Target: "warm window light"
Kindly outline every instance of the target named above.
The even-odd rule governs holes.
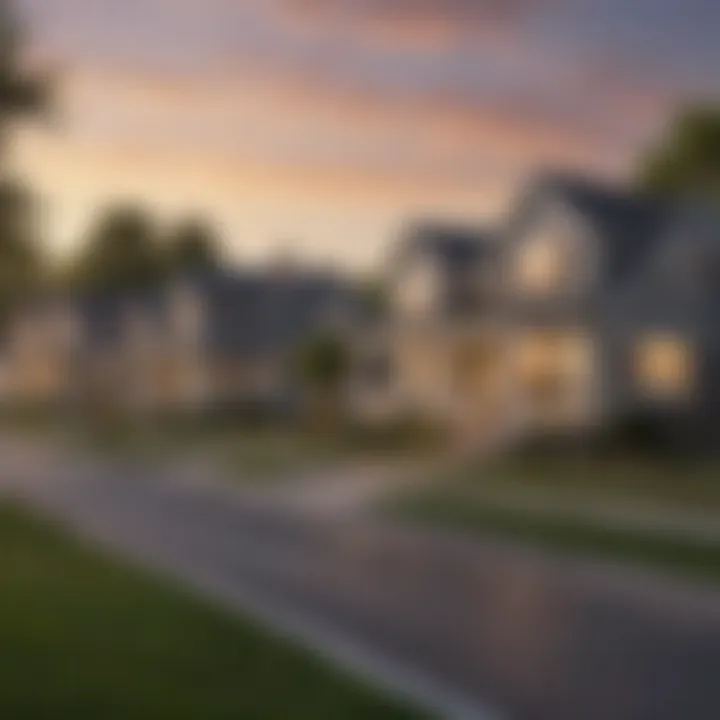
[[[638,344],[636,362],[636,368],[639,382],[644,390],[654,394],[668,395],[685,394],[689,389],[692,377],[692,353],[689,344],[681,338],[670,336],[654,336],[643,338]]]
[[[564,273],[564,265],[562,248],[558,244],[549,239],[530,241],[521,252],[519,260],[519,283],[523,289],[532,292],[545,291],[553,288],[561,281]]]
[[[521,371],[525,376],[546,375],[550,374],[571,377],[585,376],[590,372],[592,365],[592,342],[588,337],[580,333],[565,333],[539,332],[523,339],[520,350]]]

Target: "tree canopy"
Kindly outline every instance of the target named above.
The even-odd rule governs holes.
[[[698,106],[685,109],[678,114],[660,143],[643,162],[640,171],[640,183],[643,188],[657,194],[674,195],[693,193],[714,197],[720,201],[720,106]]]
[[[33,290],[41,276],[41,255],[38,240],[39,222],[39,206],[30,188],[8,177],[4,165],[0,164],[0,325],[4,324],[13,308],[21,299],[23,295]],[[8,121],[22,114],[39,112],[48,105],[48,87],[45,81],[27,74],[23,70],[20,59],[24,37],[21,26],[14,15],[8,0],[0,0],[0,152],[6,147]],[[5,159],[0,153],[0,163]]]
[[[166,255],[167,261],[167,268],[169,272],[182,272],[211,270],[218,267],[221,263],[221,254],[218,239],[212,227],[201,218],[190,218],[181,222],[171,230],[167,239]]]
[[[332,333],[322,333],[311,338],[300,350],[298,358],[298,367],[299,373],[306,386],[313,391],[325,394],[332,394],[338,391],[348,372],[350,359],[348,349],[341,338]]]
[[[107,209],[99,218],[77,260],[74,274],[76,283],[84,289],[123,290],[148,285],[160,279],[163,271],[163,255],[159,242],[154,218],[143,208],[126,205],[119,205]]]

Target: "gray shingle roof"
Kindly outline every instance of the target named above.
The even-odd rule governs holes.
[[[125,292],[113,291],[98,291],[84,294],[70,301],[70,307],[76,314],[83,328],[85,343],[94,348],[114,346],[122,341],[122,326],[125,313],[131,309],[141,312],[145,317],[161,323],[163,315],[162,295],[158,288]]]
[[[494,255],[495,245],[489,232],[481,228],[428,221],[416,223],[405,232],[399,248],[399,256],[403,257],[407,254],[421,253],[433,257],[450,272],[458,270],[481,261]]]
[[[255,356],[287,352],[305,338],[318,331],[338,315],[346,317],[358,314],[360,310],[360,297],[350,285],[330,276],[302,274],[278,275],[254,273],[232,274],[216,274],[194,279],[195,286],[204,300],[208,317],[208,344],[211,350],[222,354]]]
[[[559,197],[581,215],[605,245],[607,262],[606,269],[607,277],[613,280],[621,280],[636,270],[657,244],[663,224],[672,208],[663,202],[637,194],[633,194],[576,176],[568,175],[554,175],[543,178],[537,187],[543,197],[546,193],[553,197]]]

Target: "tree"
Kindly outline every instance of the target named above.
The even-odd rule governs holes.
[[[350,368],[350,354],[346,345],[338,335],[330,333],[322,333],[312,338],[301,348],[298,359],[298,368],[300,377],[318,417],[322,419],[334,420],[337,415],[342,388]]]
[[[74,269],[75,281],[81,288],[96,290],[126,290],[151,285],[162,278],[164,261],[156,230],[155,222],[150,214],[142,208],[126,205],[111,207],[101,216],[81,252]]]
[[[720,200],[720,107],[698,106],[687,108],[679,113],[666,135],[641,166],[640,183],[643,188],[657,194],[674,195],[690,193],[707,195]]]
[[[360,287],[360,301],[363,309],[371,318],[380,318],[386,315],[390,309],[391,300],[387,285],[382,279],[373,277],[366,280]]]
[[[21,52],[25,37],[22,27],[13,11],[12,3],[8,0],[0,0],[0,118],[4,121],[23,114],[35,114],[48,107],[49,92],[47,79],[28,75],[23,70],[21,63]]]
[[[16,181],[9,179],[0,166],[0,327],[2,327],[23,296],[34,289],[41,278],[41,254],[37,239],[37,223],[38,209],[30,189]],[[8,140],[8,122],[21,115],[40,112],[48,106],[48,85],[46,81],[24,73],[20,60],[24,38],[21,28],[7,0],[0,0],[0,162],[4,157],[2,153]]]
[[[41,278],[43,264],[39,245],[37,241],[37,209],[31,192],[21,184],[7,180],[0,182],[0,328],[22,298],[35,290]]]
[[[218,240],[211,226],[199,218],[192,218],[182,222],[171,231],[167,247],[167,268],[170,273],[179,272],[211,270],[218,267],[221,262]]]

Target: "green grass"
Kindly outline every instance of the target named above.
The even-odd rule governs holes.
[[[705,459],[657,458],[626,454],[589,455],[560,453],[556,455],[523,456],[500,458],[493,462],[480,461],[453,473],[443,482],[463,492],[476,492],[525,495],[553,500],[587,503],[603,502],[673,511],[720,511],[720,461]]]
[[[363,429],[341,427],[322,430],[297,427],[254,426],[240,423],[216,423],[199,421],[183,423],[139,422],[110,423],[75,432],[72,442],[76,450],[98,455],[108,460],[127,459],[149,463],[180,462],[184,459],[204,459],[225,470],[228,478],[238,483],[261,484],[293,479],[310,473],[348,466],[365,461],[370,457],[398,457],[412,451],[430,453],[434,448],[434,439],[411,431],[370,432]]]
[[[601,526],[578,518],[559,517],[485,505],[481,500],[435,492],[394,504],[390,512],[413,520],[477,534],[481,537],[506,539],[575,556],[617,561],[667,570],[678,574],[705,578],[716,582],[720,581],[720,543],[624,527]]]
[[[709,515],[720,512],[720,465],[712,461],[668,459],[623,455],[596,456],[576,454],[516,456],[468,466],[433,484],[433,488],[394,499],[389,505],[390,512],[412,519],[487,537],[499,537],[578,556],[627,562],[720,581],[720,541],[695,537],[689,532],[667,532],[632,522],[633,512],[641,519],[647,513],[675,517],[689,525],[694,512]]]
[[[0,717],[15,720],[79,720],[86,718],[109,720],[203,720],[251,718],[326,719],[412,718],[419,715],[380,696],[371,689],[336,672],[311,653],[294,647],[247,622],[243,623],[166,582],[124,566],[82,546],[64,534],[10,505],[0,505]]]
[[[64,416],[50,413],[15,413],[0,414],[0,429],[12,434],[43,438],[76,453],[87,454],[108,462],[125,461],[154,466],[169,462],[175,465],[196,460],[207,461],[222,471],[221,475],[240,484],[261,484],[289,480],[312,473],[349,466],[378,457],[396,457],[422,453],[430,456],[439,447],[440,437],[434,429],[403,423],[384,428],[364,427],[340,422],[335,426],[326,428],[277,424],[267,421],[253,423],[240,417],[191,417],[141,418],[109,414]]]
[[[315,436],[309,433],[279,429],[246,427],[239,425],[188,424],[176,425],[146,422],[111,425],[75,434],[72,445],[77,450],[95,455],[110,461],[127,459],[150,464],[161,464],[167,461],[178,463],[184,460],[203,459],[225,469],[227,476],[239,482],[255,483],[277,480],[352,459],[352,451],[331,438]]]

